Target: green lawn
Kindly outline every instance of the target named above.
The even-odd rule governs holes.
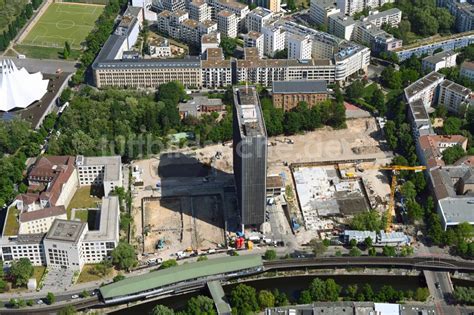
[[[88,215],[89,211],[87,210],[76,210],[75,213],[75,219],[80,219],[81,222],[88,222]]]
[[[18,211],[15,207],[11,207],[8,212],[8,214],[6,220],[4,231],[4,235],[6,236],[17,235],[18,233],[19,228],[19,224],[17,220],[18,212]]]
[[[44,47],[24,45],[15,45],[14,48],[17,52],[23,54],[29,58],[40,59],[63,59],[63,48]],[[67,60],[77,60],[81,54],[80,50],[72,49],[71,54]],[[8,50],[7,54],[12,55],[16,57],[16,54],[12,50]]]
[[[377,89],[377,84],[375,83],[373,83],[365,87],[364,88],[362,96],[365,100],[370,100],[370,99],[372,96],[373,92]]]
[[[95,22],[102,12],[105,6],[100,5],[94,5],[63,3],[52,3],[29,32],[21,44],[37,46],[55,47],[60,48],[64,47],[65,40],[69,42],[72,48],[78,49],[86,37],[95,26]]]
[[[37,284],[38,286],[45,272],[46,268],[45,266],[35,266],[34,268],[34,272],[33,276],[36,280],[37,282]]]
[[[93,270],[95,266],[95,264],[87,264],[89,265],[84,265],[84,266],[76,282],[76,284],[94,281],[98,281],[104,278],[100,276],[93,273]],[[113,268],[110,268],[106,277],[108,277],[109,276],[112,269]]]
[[[92,208],[96,207],[98,201],[99,203],[101,199],[97,197],[93,196],[91,198],[92,191],[90,186],[83,186],[85,187],[80,187],[76,192],[69,205],[67,209],[67,216],[69,220],[71,217],[71,210],[74,208],[79,209]],[[79,211],[75,212],[78,213]]]

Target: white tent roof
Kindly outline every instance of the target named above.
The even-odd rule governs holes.
[[[43,76],[40,72],[31,74],[24,68],[18,69],[11,60],[3,60],[1,64],[0,81],[0,110],[5,112],[17,108],[25,108],[35,101],[40,100],[47,91],[48,84],[48,80],[43,80]]]

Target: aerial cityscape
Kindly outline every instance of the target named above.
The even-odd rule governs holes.
[[[431,315],[474,314],[474,1],[459,0],[0,0],[0,314],[18,314],[285,315],[324,314]]]

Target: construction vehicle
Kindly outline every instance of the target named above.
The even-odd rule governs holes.
[[[392,172],[391,188],[390,193],[389,207],[387,211],[387,220],[385,229],[388,233],[392,228],[392,221],[395,216],[395,195],[397,183],[397,176],[400,171],[413,171],[417,172],[425,170],[427,166],[411,166],[395,165],[390,166],[370,166],[366,168],[357,168],[361,171],[368,168],[373,169],[384,170],[388,170]]]

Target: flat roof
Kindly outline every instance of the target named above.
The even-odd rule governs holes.
[[[235,257],[231,256],[227,257],[212,259],[206,261],[184,264],[174,267],[162,270],[155,271],[134,277],[130,277],[118,282],[100,287],[101,296],[105,299],[136,294],[142,292],[188,280],[205,277],[216,274],[222,274],[234,272],[241,270],[259,267],[263,265],[260,255],[244,255]]]
[[[285,94],[302,93],[328,93],[326,81],[320,80],[295,80],[291,81],[273,81],[273,85],[272,89],[273,93]]]
[[[433,71],[410,85],[404,90],[406,98],[409,99],[430,86],[436,82],[444,78],[444,75],[441,74],[437,72]]]
[[[446,80],[441,83],[441,86],[466,98],[472,93],[471,89],[468,88],[449,80]]]
[[[458,53],[453,51],[443,51],[424,58],[423,57],[423,62],[433,63],[437,63],[442,61],[449,57],[458,55]]]
[[[90,230],[85,234],[84,240],[89,241],[95,240],[112,241],[118,241],[119,235],[119,221],[120,217],[119,200],[117,196],[111,196],[102,198],[102,203],[100,209],[100,215],[99,226],[98,230]]]
[[[446,225],[454,224],[458,224],[464,222],[474,223],[474,196],[468,196],[446,198],[439,201],[440,210],[441,210],[446,220]]]
[[[83,231],[87,226],[87,224],[79,221],[75,221],[56,219],[53,223],[46,236],[46,239],[51,240],[62,241],[66,242],[77,243]]]
[[[76,161],[76,166],[78,161],[82,157],[82,166],[105,166],[104,176],[104,180],[109,181],[120,180],[120,174],[122,165],[121,160],[121,156],[106,156],[92,157],[77,156]]]
[[[263,115],[260,105],[260,102],[255,87],[251,86],[249,87],[241,86],[234,89],[234,106],[236,107],[237,117],[235,117],[238,121],[241,137],[266,137],[266,132]]]

